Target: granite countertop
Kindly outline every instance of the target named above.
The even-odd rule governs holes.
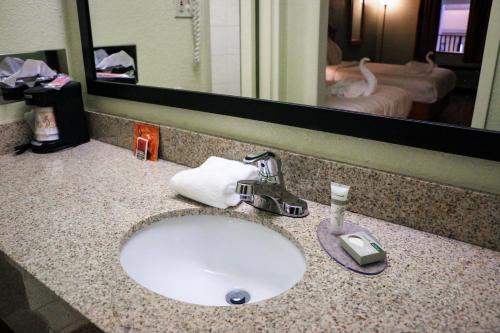
[[[500,332],[500,253],[361,215],[347,213],[347,219],[368,228],[377,236],[388,252],[389,266],[381,275],[373,277],[362,276],[342,268],[331,260],[318,243],[315,230],[321,219],[329,216],[329,207],[310,202],[310,216],[301,220],[280,217],[257,211],[247,205],[225,211],[210,209],[174,195],[168,186],[169,177],[186,167],[163,161],[146,163],[135,160],[130,151],[94,141],[76,148],[49,155],[36,155],[29,153],[20,156],[0,155],[0,250],[105,332],[175,332],[188,331],[245,332],[249,331],[290,332],[358,332],[362,331],[397,332]],[[293,288],[279,296],[263,302],[239,307],[206,307],[182,303],[159,296],[132,281],[121,268],[119,261],[120,246],[128,235],[145,221],[157,215],[176,216],[193,213],[227,214],[263,223],[284,232],[300,246],[306,256],[307,270],[302,280]]]

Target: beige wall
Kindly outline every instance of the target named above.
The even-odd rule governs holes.
[[[257,72],[256,35],[256,1],[253,0],[240,1],[240,12],[241,28],[240,32],[241,48],[241,95],[244,97],[251,97],[255,98],[257,95]]]
[[[474,115],[472,121],[472,127],[479,128],[483,128],[500,131],[500,125],[498,121],[500,117],[500,100],[499,96],[500,82],[500,65],[498,65],[500,61],[500,0],[493,0],[488,29],[478,90],[475,106]]]
[[[380,5],[379,0],[365,0],[363,24],[363,35],[361,43],[358,45],[351,45],[348,39],[348,33],[347,28],[348,16],[346,15],[347,9],[345,0],[330,0],[329,17],[329,24],[336,29],[335,40],[341,48],[343,52],[344,60],[359,60],[364,57],[368,57],[375,61],[377,56],[378,27],[379,21],[379,13]]]
[[[210,91],[210,52],[206,52],[209,48],[209,42],[205,43],[200,66],[193,66],[193,45],[192,20],[184,18],[175,18],[175,5],[173,0],[148,0],[146,6],[145,2],[133,0],[89,0],[93,33],[94,45],[99,46],[106,46],[132,44],[137,46],[139,84],[154,86],[200,91]],[[203,30],[202,40],[209,41],[209,28],[207,24]],[[208,15],[207,1],[202,1],[204,15]],[[205,25],[209,20],[203,20]]]
[[[280,65],[280,78],[281,88],[280,100],[295,103],[310,105],[318,105],[322,103],[326,94],[325,80],[326,54],[326,43],[319,41],[327,41],[328,0],[289,0],[283,2],[283,31],[280,35],[281,53],[277,61]]]
[[[258,14],[259,20],[259,36],[258,40],[259,52],[258,57],[259,79],[259,97],[263,99],[272,100],[282,100],[280,88],[281,84],[280,79],[280,73],[282,69],[281,63],[282,55],[281,56],[283,38],[279,38],[284,35],[283,33],[285,28],[286,18],[286,8],[284,2],[280,0],[271,0],[260,2]]]
[[[26,104],[22,101],[18,102],[0,105],[0,125],[3,124],[9,123],[23,119],[23,114],[28,111],[29,111],[29,107],[25,105]]]
[[[491,96],[491,100],[489,104],[489,108],[488,115],[486,121],[486,129],[500,131],[500,48],[499,48],[497,57],[497,61],[496,65],[494,82],[492,87]]]
[[[34,0],[2,0],[0,3],[0,54],[25,53],[42,50],[61,49],[65,47],[65,32],[62,5],[62,0],[46,0],[42,1]]]
[[[308,105],[317,105],[322,102],[326,93],[325,81],[326,51],[326,44],[319,41],[326,41],[328,13],[328,0],[272,0],[267,2],[261,2],[259,22],[259,88],[259,97],[263,99],[275,100]]]
[[[383,14],[383,7],[380,0],[365,0],[364,13],[364,20],[363,39],[360,45],[351,45],[347,39],[347,23],[349,19],[345,0],[330,0],[330,23],[335,27],[337,31],[335,39],[341,47],[344,53],[344,60],[359,60],[364,57],[368,57],[375,61],[403,64],[413,59],[420,0],[402,0],[394,1],[387,9],[385,27],[384,48],[382,54],[382,58],[378,59],[381,45]]]
[[[62,49],[66,48],[66,41],[62,0],[48,0],[44,1],[32,0],[0,0],[0,54],[28,53],[41,50]],[[23,102],[17,102],[3,105],[0,105],[0,124],[22,119],[22,115],[28,109]]]
[[[255,143],[349,163],[463,187],[486,191],[500,194],[500,163],[385,143],[339,135],[295,128],[291,127],[206,113],[94,96],[86,96],[86,106],[97,111],[201,132]],[[71,37],[68,44],[72,73],[79,80],[84,81],[81,47],[77,42],[79,33],[74,2],[67,2],[67,18],[68,32]]]
[[[414,48],[416,37],[416,33],[420,0],[397,0],[387,7],[385,30],[384,46],[382,52],[381,62],[404,64],[414,58]],[[383,14],[383,7],[379,4],[379,24],[382,24]],[[380,33],[379,34],[379,48],[381,44]],[[377,0],[370,0],[377,2]]]
[[[491,14],[490,24],[488,30],[486,50],[485,51],[488,56],[485,56],[486,60],[484,61],[489,61],[490,66],[487,66],[484,70],[485,80],[488,81],[488,71],[495,72],[488,106],[488,114],[486,120],[485,128],[491,130],[500,131],[500,0],[494,0]],[[495,61],[495,50],[496,52],[496,64]]]

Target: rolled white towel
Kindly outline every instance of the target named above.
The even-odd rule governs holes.
[[[177,193],[183,196],[210,206],[223,209],[239,204],[240,198],[236,192],[236,185],[239,180],[257,179],[259,174],[258,169],[252,165],[246,165],[240,162],[234,161],[212,156],[208,159],[198,168],[182,171],[173,176],[170,182],[170,187]]]
[[[426,54],[426,63],[417,61],[411,61],[405,64],[402,69],[404,73],[409,74],[418,75],[422,75],[431,74],[436,66],[435,62],[431,59],[431,55],[435,53],[431,51]]]

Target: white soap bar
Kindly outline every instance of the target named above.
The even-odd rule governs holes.
[[[386,253],[380,244],[368,235],[362,232],[354,233],[340,236],[341,240],[341,245],[343,249],[347,251],[356,262],[360,265],[365,265],[376,262],[384,260],[386,256]]]

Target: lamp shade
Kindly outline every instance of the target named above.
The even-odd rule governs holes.
[[[380,0],[380,1],[383,6],[390,6],[394,5],[397,1],[398,0]]]

